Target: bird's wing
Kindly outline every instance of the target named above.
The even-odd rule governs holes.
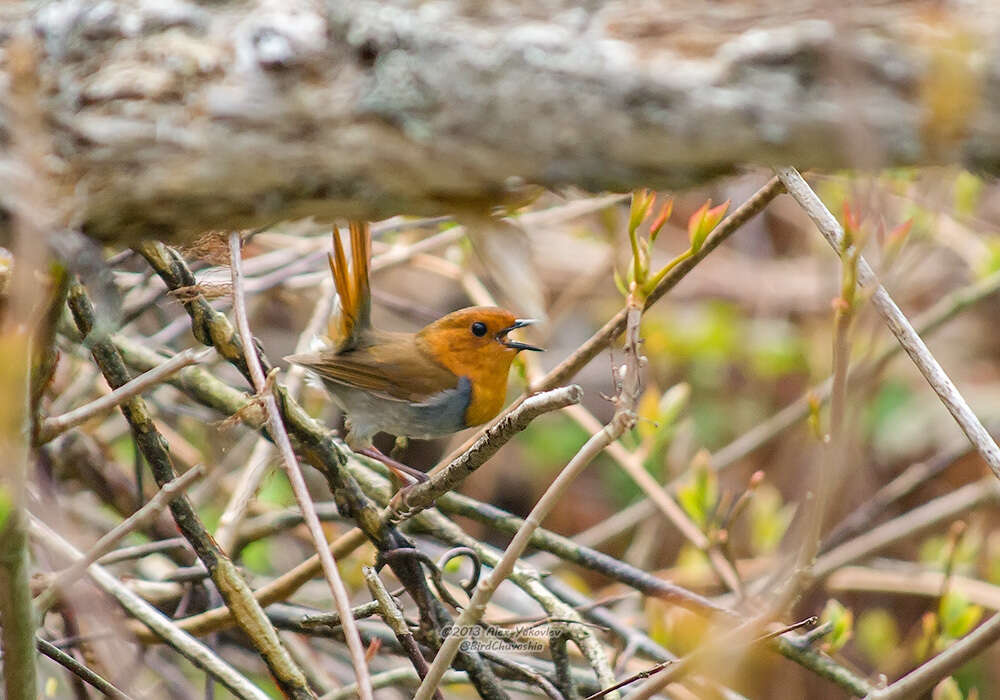
[[[378,340],[371,344],[340,352],[326,351],[288,356],[285,360],[311,369],[327,381],[341,384],[385,397],[413,402],[424,402],[439,393],[456,387],[460,379],[455,374],[427,357],[417,349],[412,335],[403,333],[374,332]]]
[[[364,333],[371,327],[370,267],[371,249],[371,236],[369,223],[352,221],[349,225],[351,248],[351,262],[350,267],[338,230],[333,231],[333,254],[328,255],[328,261],[340,303],[338,313],[332,317],[328,326],[328,333],[338,347],[345,349],[355,347]]]

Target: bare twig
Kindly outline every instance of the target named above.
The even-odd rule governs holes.
[[[1000,638],[1000,614],[996,614],[988,619],[975,630],[943,651],[935,657],[884,689],[874,690],[867,696],[869,700],[901,700],[920,696],[946,677],[950,675],[968,661],[984,651]]]
[[[41,638],[36,638],[36,644],[38,651],[62,666],[81,679],[113,700],[132,700],[130,696],[116,687],[94,671],[78,661],[72,656],[49,642]]]
[[[46,418],[41,424],[38,439],[39,444],[45,443],[67,430],[77,426],[97,415],[111,410],[130,398],[159,384],[186,366],[203,362],[215,352],[209,348],[196,351],[191,349],[178,353],[161,365],[138,376],[111,392],[85,405],[58,416]]]
[[[393,632],[411,661],[419,677],[423,679],[427,674],[428,666],[412,633],[409,629],[401,611],[383,584],[375,570],[370,567],[363,567],[363,574],[370,592],[378,605],[379,611],[383,619]],[[440,690],[436,689],[434,693],[435,700],[444,700]]]
[[[236,567],[211,537],[189,499],[182,493],[168,505],[180,533],[189,541],[239,625],[260,655],[282,691],[292,697],[305,700],[313,697],[304,675],[288,654],[245,580]],[[108,334],[107,324],[97,325],[93,304],[81,284],[75,284],[70,288],[69,305],[78,329],[87,339],[92,356],[111,387],[121,386],[128,381],[128,373],[123,360]],[[120,408],[130,427],[136,444],[161,488],[176,477],[167,444],[157,428],[144,399],[134,395],[121,404]]]
[[[238,697],[247,700],[267,700],[268,696],[216,655],[211,649],[177,628],[169,619],[126,587],[115,577],[98,564],[91,564],[86,571],[98,587],[116,599],[129,614],[139,620],[170,646],[198,667],[210,674]],[[72,562],[84,556],[79,551],[38,519],[31,517],[31,534],[47,548]]]
[[[884,567],[845,566],[831,573],[824,586],[829,590],[889,593],[912,596],[938,597],[946,585],[949,590],[958,591],[973,603],[995,611],[1000,611],[1000,586],[970,577],[953,575],[947,579],[942,572],[927,570],[921,566],[902,562],[892,562],[891,566]]]
[[[933,527],[949,521],[982,504],[1000,500],[1000,486],[991,476],[969,484],[911,510],[904,514],[872,529],[818,557],[812,571],[812,576],[819,581],[843,566],[870,555],[904,538],[918,535]]]
[[[973,412],[950,379],[882,285],[866,260],[859,256],[857,264],[858,283],[872,289],[871,301],[897,339],[995,475],[1000,479],[1000,449]],[[797,171],[793,168],[776,168],[778,176],[791,196],[797,201],[838,254],[843,254],[843,230],[837,221]]]
[[[237,542],[237,532],[251,501],[267,471],[273,447],[267,439],[262,436],[257,439],[239,479],[237,488],[233,491],[219,519],[219,524],[215,536],[221,547],[228,552],[232,552]],[[295,352],[306,352],[315,336],[319,334],[329,315],[333,300],[331,280],[327,278],[321,286],[319,297],[309,322],[299,337]],[[305,368],[296,365],[290,368],[286,376],[286,388],[291,396],[297,396],[305,375]]]
[[[241,240],[238,231],[229,235],[234,307],[237,324],[242,341],[246,365],[252,378],[255,390],[261,395],[268,417],[269,431],[283,460],[288,478],[319,556],[322,567],[334,599],[335,606],[340,614],[347,644],[350,654],[362,700],[371,700],[373,696],[364,650],[358,631],[350,612],[350,600],[327,542],[280,415],[276,399],[268,387],[249,326],[242,287],[240,246]]]
[[[40,613],[48,610],[55,602],[65,587],[74,581],[93,563],[109,552],[114,546],[131,532],[152,520],[178,496],[205,473],[204,467],[196,466],[163,486],[143,507],[99,539],[82,558],[57,574],[46,589],[36,599],[35,604]]]

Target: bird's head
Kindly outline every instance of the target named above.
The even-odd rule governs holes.
[[[418,333],[417,342],[430,353],[435,360],[459,376],[468,376],[474,383],[481,379],[503,380],[505,385],[508,371],[515,356],[522,350],[540,351],[542,349],[510,338],[510,333],[519,328],[533,324],[533,320],[518,319],[509,311],[494,307],[470,307],[453,312],[430,324]]]

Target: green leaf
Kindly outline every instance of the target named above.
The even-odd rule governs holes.
[[[980,606],[972,604],[963,593],[950,589],[941,599],[938,612],[941,622],[942,633],[952,639],[958,639],[964,636],[973,629],[980,619],[983,611]]]
[[[651,193],[647,190],[637,190],[632,194],[629,221],[629,231],[631,235],[636,231],[645,219],[652,204],[655,198],[655,194]]]
[[[954,207],[957,213],[966,216],[972,215],[975,211],[980,200],[984,185],[982,179],[966,171],[962,171],[955,179],[954,188]]]
[[[839,651],[850,639],[853,632],[853,612],[834,599],[828,600],[821,616],[821,624],[832,622],[832,629],[825,637],[830,652]]]
[[[963,700],[963,695],[958,683],[954,678],[949,676],[937,684],[932,691],[932,700]]]
[[[694,459],[692,478],[678,489],[678,501],[687,513],[703,530],[707,528],[711,517],[714,513],[719,494],[718,478],[716,472],[710,468],[706,453],[699,453]]]
[[[7,522],[14,508],[14,504],[9,492],[5,486],[0,485],[0,533],[6,529]]]
[[[866,656],[873,666],[879,667],[892,657],[899,645],[900,641],[898,626],[894,617],[886,610],[882,608],[876,608],[866,611],[860,615],[856,627],[856,644],[860,651]]]
[[[782,540],[794,516],[795,504],[784,504],[781,494],[776,487],[767,482],[757,487],[751,499],[749,507],[750,523],[750,544],[754,554],[765,555],[774,552]]]
[[[711,202],[709,198],[690,218],[688,224],[689,239],[692,252],[696,252],[700,250],[709,234],[718,224],[726,213],[730,204],[729,200],[711,209]]]

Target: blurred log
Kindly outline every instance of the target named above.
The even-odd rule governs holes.
[[[308,216],[381,218],[394,213],[426,214],[475,208],[521,196],[524,184],[617,191],[642,186],[673,188],[696,184],[751,164],[789,163],[804,168],[874,167],[955,162],[996,171],[1000,165],[1000,5],[993,0],[840,2],[832,9],[825,0],[696,2],[593,3],[442,0],[375,2],[234,0],[197,4],[183,0],[57,0],[47,3],[12,3],[0,8],[0,47],[27,35],[39,42],[44,127],[54,145],[47,164],[72,198],[69,223],[100,239],[127,241],[137,236],[182,237],[210,228],[249,227],[279,219]],[[0,143],[10,143],[12,111],[6,84],[0,86]],[[18,166],[4,153],[0,181]]]

